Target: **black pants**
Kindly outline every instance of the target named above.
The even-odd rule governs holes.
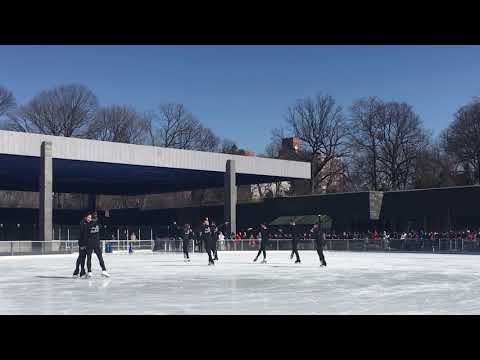
[[[295,239],[292,239],[292,250],[291,255],[292,257],[295,253],[296,259],[298,261],[300,261],[299,252],[298,254],[297,242],[299,242]]]
[[[101,267],[103,271],[106,271],[106,268],[104,262],[100,245],[97,245],[93,247],[89,247],[87,250],[87,268],[88,272],[91,272],[91,264],[92,252],[96,252],[95,253],[99,261]]]
[[[189,259],[188,246],[188,239],[182,239],[183,241],[183,249],[184,257],[188,259]]]
[[[81,268],[81,270],[80,274],[84,274],[85,272],[85,262],[87,255],[87,248],[84,246],[80,247],[79,248],[79,254],[76,261],[75,273],[78,273],[80,268]]]
[[[216,259],[218,259],[217,250],[217,239],[213,238],[211,238],[210,243],[211,244],[210,247],[212,254],[212,256]]]
[[[203,244],[208,255],[209,262],[213,262],[210,245],[210,240],[209,236],[204,236],[203,239]]]
[[[323,252],[323,245],[317,242],[316,245],[316,250],[322,265],[327,265],[325,259]]]
[[[266,258],[266,245],[267,241],[265,240],[261,240],[260,244],[260,248],[257,254],[256,258],[258,258],[263,251],[263,256],[265,260]]]

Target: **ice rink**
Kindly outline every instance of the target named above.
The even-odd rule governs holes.
[[[97,258],[93,257],[93,279],[71,279],[76,255],[59,255],[0,257],[0,314],[7,314],[480,314],[480,256],[470,255],[414,254],[401,253],[325,252],[328,268],[321,268],[316,253],[311,251],[301,251],[302,264],[294,264],[287,252],[272,252],[267,253],[268,264],[252,263],[255,252],[219,252],[220,260],[215,267],[208,267],[206,254],[193,254],[191,263],[184,263],[182,254],[145,252],[132,254],[104,254],[107,268],[112,276],[109,280],[101,278]]]

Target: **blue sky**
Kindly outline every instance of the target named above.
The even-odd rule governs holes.
[[[286,108],[298,99],[321,92],[330,94],[344,107],[350,106],[353,100],[365,96],[376,96],[385,100],[405,101],[411,104],[427,126],[436,132],[449,124],[456,109],[480,94],[480,46],[0,46],[0,84],[13,91],[19,103],[25,103],[40,91],[60,84],[80,83],[90,88],[98,97],[101,105],[120,104],[132,105],[141,111],[153,110],[160,103],[170,101],[183,103],[207,126],[213,129],[217,135],[237,141],[239,145],[261,153],[270,139],[271,128],[283,126]]]

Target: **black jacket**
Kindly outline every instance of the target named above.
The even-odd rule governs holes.
[[[317,229],[313,229],[313,233],[315,241],[317,245],[317,246],[322,247],[325,245],[324,233],[318,227]]]
[[[269,231],[268,228],[265,228],[264,230],[263,226],[261,229],[260,227],[261,239],[263,241],[268,241],[270,237]]]
[[[190,240],[194,238],[194,235],[192,229],[187,229],[189,230],[183,229],[182,232],[181,236],[183,240]]]
[[[291,240],[296,243],[298,242],[301,237],[300,231],[297,227],[296,225],[290,225],[289,230],[291,236]]]
[[[202,238],[206,240],[210,238],[210,235],[211,231],[210,226],[206,224],[202,224],[201,227],[201,234]]]
[[[88,224],[84,219],[80,225],[80,233],[79,246],[83,246],[94,247],[100,245],[100,227],[98,221],[92,221]]]
[[[212,225],[211,227],[210,225],[210,233],[212,241],[217,241],[218,239],[219,232],[217,227],[216,225]]]
[[[88,229],[88,225],[90,225],[86,223],[85,220],[82,220],[80,224],[80,237],[78,242],[78,246],[81,247],[87,246],[88,244],[88,235],[87,237]]]

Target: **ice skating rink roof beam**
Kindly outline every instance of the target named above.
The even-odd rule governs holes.
[[[230,159],[235,160],[237,172],[236,185],[263,183],[285,180],[310,178],[310,167],[308,163],[215,153],[106,142],[91,140],[4,131],[0,131],[0,189],[6,190],[35,191],[39,190],[40,158],[40,147],[42,142],[47,141],[52,142],[53,156],[53,192],[113,194],[123,194],[128,195],[158,193],[216,187],[223,187],[226,162]]]

